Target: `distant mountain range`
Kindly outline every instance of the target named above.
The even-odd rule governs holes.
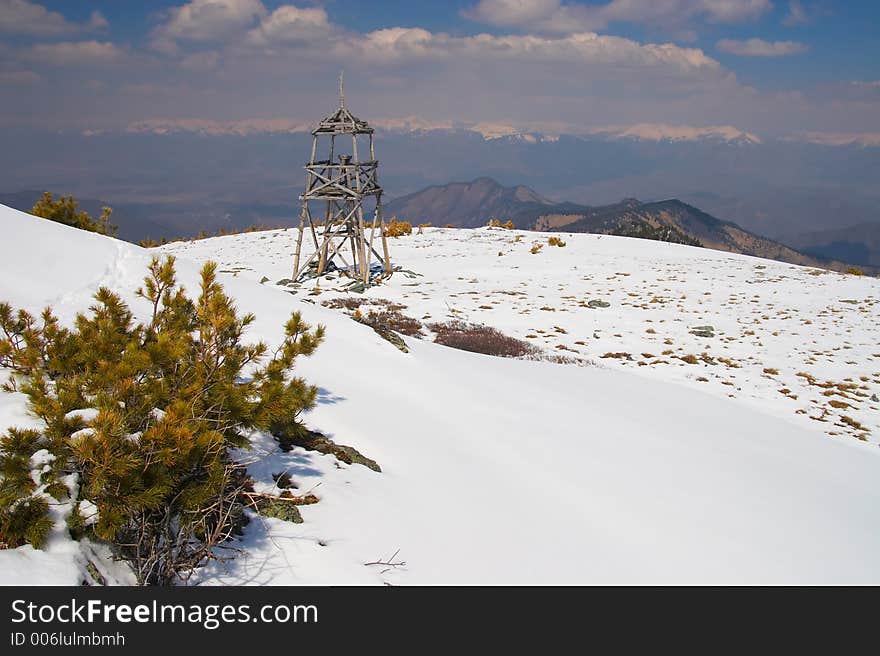
[[[490,122],[461,126],[416,119],[373,121],[367,108],[363,115],[377,127],[376,144],[380,179],[388,198],[395,198],[433,185],[488,176],[509,187],[525,182],[545,198],[595,206],[610,204],[628,196],[645,199],[676,198],[756,233],[788,244],[805,233],[880,221],[880,134],[874,147],[867,138],[856,141],[839,134],[831,144],[783,140],[752,134],[732,126],[694,126],[646,124],[599,128],[578,136],[552,130],[547,126],[513,126]],[[305,183],[303,166],[311,149],[310,121],[277,120],[234,122],[193,121],[136,123],[121,131],[91,132],[0,129],[0,192],[41,189],[109,202],[122,226],[131,225],[138,238],[181,237],[247,227],[251,225],[295,225],[299,214],[297,197]]]
[[[554,202],[525,185],[505,186],[485,175],[472,181],[435,185],[393,200],[385,205],[385,215],[417,223],[472,228],[486,225],[489,220],[512,221],[518,229],[606,234],[652,239],[756,256],[801,265],[843,270],[855,265],[872,274],[880,273],[880,223],[866,223],[848,228],[800,234],[790,239],[792,247],[747,230],[735,223],[721,220],[679,199],[645,203],[630,197],[614,204],[592,206],[568,202]],[[113,222],[118,225],[120,238],[134,242],[145,238],[170,239],[194,235],[193,230],[182,226],[180,217],[190,206],[184,205],[177,214],[167,213],[166,205],[143,203],[114,203],[92,198],[78,198],[80,208],[97,217],[104,205],[114,208]],[[291,204],[255,204],[204,206],[201,211],[216,218],[207,223],[209,230],[242,228],[252,225],[293,225]],[[0,204],[27,212],[42,195],[41,191],[32,190],[14,193],[0,193]]]
[[[860,265],[880,267],[880,223],[862,223],[849,227],[810,232],[795,236],[790,241],[793,246],[806,253],[817,256],[842,260]]]
[[[511,221],[518,229],[606,234],[644,238],[698,246],[803,265],[844,270],[851,266],[851,261],[802,252],[747,230],[732,222],[720,220],[693,206],[676,199],[645,203],[635,199],[627,199],[610,205],[592,206],[550,201],[526,186],[505,187],[487,176],[470,181],[430,187],[394,200],[385,206],[386,215],[417,223],[431,223],[438,226],[475,227],[486,225],[489,220]]]

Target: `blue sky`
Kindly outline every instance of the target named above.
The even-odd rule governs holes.
[[[327,83],[341,67],[348,71],[350,92],[367,115],[387,120],[408,118],[430,122],[497,122],[563,131],[588,130],[611,124],[655,123],[694,126],[729,125],[762,135],[880,133],[880,3],[874,1],[786,0],[609,0],[589,2],[554,0],[457,0],[442,2],[328,0],[324,2],[272,0],[199,0],[145,3],[137,0],[0,0],[0,123],[115,130],[136,121],[203,121],[308,120],[327,107]]]

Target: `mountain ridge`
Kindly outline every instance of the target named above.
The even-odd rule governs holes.
[[[480,227],[493,218],[501,222],[511,221],[517,229],[546,231],[579,232],[646,238],[756,256],[795,264],[844,271],[851,267],[852,263],[802,252],[776,241],[745,229],[733,222],[717,218],[692,205],[675,198],[648,202],[629,197],[609,205],[594,206],[550,201],[522,184],[507,188],[488,176],[484,176],[469,182],[456,182],[445,185],[433,185],[422,190],[393,200],[385,206],[386,213],[414,223],[428,223],[458,227]]]

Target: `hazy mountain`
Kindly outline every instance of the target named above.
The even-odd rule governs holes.
[[[571,232],[580,232],[638,237],[685,244],[750,255],[802,265],[844,269],[849,264],[799,252],[780,243],[749,231],[732,222],[721,220],[693,206],[676,199],[646,203],[631,198],[605,206],[588,206],[565,202],[553,203],[525,186],[505,187],[493,179],[483,177],[468,183],[453,183],[442,186],[433,186],[395,200],[386,206],[387,214],[416,223],[470,227],[486,225],[489,220],[512,221],[517,228]]]
[[[525,225],[531,221],[532,215],[555,205],[552,201],[546,199],[533,190],[525,186],[505,187],[488,177],[482,177],[469,182],[460,182],[432,186],[415,193],[394,200],[385,207],[386,216],[398,215],[403,219],[414,219],[416,223],[430,222],[437,226],[451,223],[458,227],[476,227],[485,225],[488,218],[498,218],[502,220],[515,219],[514,223]],[[424,219],[415,217],[430,217]]]
[[[427,186],[488,176],[509,187],[524,183],[544,198],[593,206],[608,204],[629,196],[647,200],[675,198],[732,221],[746,229],[776,239],[800,233],[880,220],[880,148],[858,143],[834,145],[764,139],[727,127],[703,128],[645,125],[580,135],[559,134],[548,136],[498,125],[438,126],[418,121],[384,127],[377,121],[376,145],[380,179],[389,199],[411,194]],[[138,237],[184,236],[257,224],[293,225],[299,215],[297,198],[304,183],[303,165],[309,154],[311,136],[305,123],[271,122],[252,125],[196,124],[132,126],[130,131],[95,134],[16,130],[0,131],[0,192],[39,189],[108,201],[122,221],[122,206],[136,210]],[[147,221],[166,227],[161,235]]]
[[[810,232],[792,237],[790,243],[802,251],[812,255],[843,260],[859,265],[880,266],[880,223],[864,223],[844,228]]]

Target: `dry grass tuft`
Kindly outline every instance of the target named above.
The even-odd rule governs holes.
[[[412,234],[412,224],[407,221],[398,221],[392,217],[389,223],[386,227],[385,232],[386,236],[391,237],[398,237]]]

